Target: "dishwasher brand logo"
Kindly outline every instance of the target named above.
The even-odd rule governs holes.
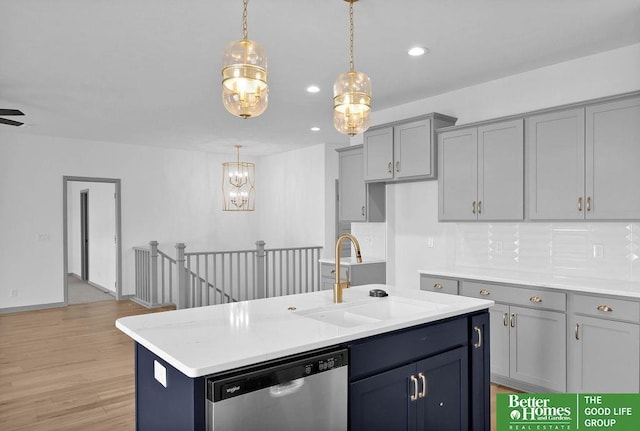
[[[496,431],[535,431],[574,430],[623,431],[640,430],[640,394],[497,394],[496,417]]]
[[[229,394],[233,394],[237,391],[241,389],[240,386],[234,386],[226,389],[226,392]]]

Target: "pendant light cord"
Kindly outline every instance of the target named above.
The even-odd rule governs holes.
[[[350,57],[350,71],[354,72],[354,66],[353,45],[353,36],[354,32],[353,15],[353,1],[350,1],[349,11],[350,25],[350,53],[349,51]]]
[[[248,0],[243,0],[243,10],[242,29],[243,39],[246,40],[248,39],[248,35],[247,16],[247,12]]]

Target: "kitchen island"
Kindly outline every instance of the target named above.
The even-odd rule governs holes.
[[[414,428],[416,421],[437,424],[440,416],[453,429],[489,429],[489,389],[488,310],[493,301],[397,288],[385,285],[366,285],[345,289],[343,304],[332,304],[332,291],[324,291],[122,318],[115,325],[136,341],[136,421],[138,430],[155,429],[205,430],[210,428],[207,419],[207,379],[212,376],[305,353],[331,347],[349,349],[348,419],[351,429],[366,429],[370,420],[377,425],[407,423],[407,428]],[[384,289],[390,296],[379,298],[369,297],[371,289]],[[395,409],[392,413],[374,406],[384,405]],[[438,378],[450,376],[446,384],[438,384]],[[400,395],[384,401],[396,392]]]

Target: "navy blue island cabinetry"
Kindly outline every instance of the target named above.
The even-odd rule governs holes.
[[[490,429],[489,336],[489,319],[487,309],[347,342],[336,346],[349,348],[348,389],[348,429],[355,431],[366,430],[471,430],[478,431]],[[190,378],[136,342],[136,427],[137,431],[160,430],[200,431],[209,429],[206,418],[206,376]],[[163,370],[167,380],[161,384]],[[159,381],[156,374],[159,369],[161,375]]]

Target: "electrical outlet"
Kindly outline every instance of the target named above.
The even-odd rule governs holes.
[[[16,289],[12,289],[10,292],[10,296],[13,297],[17,297],[18,295],[18,290]]]
[[[601,260],[603,260],[604,256],[604,248],[602,244],[594,244],[593,247],[593,255],[594,259]]]
[[[432,237],[428,237],[427,240],[427,247],[429,248],[433,248],[434,246],[434,238]]]
[[[493,243],[493,250],[495,255],[501,256],[503,252],[503,244],[501,241],[497,241]]]
[[[167,386],[167,377],[166,368],[158,362],[159,361],[154,360],[154,378],[161,384],[166,388]]]

